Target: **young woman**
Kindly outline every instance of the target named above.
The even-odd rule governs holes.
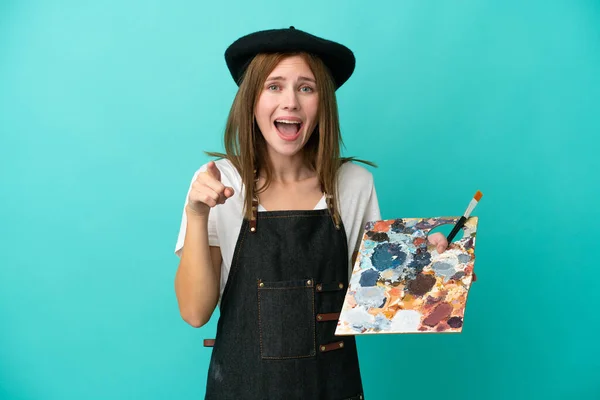
[[[254,32],[235,41],[225,53],[228,68],[239,87],[227,123],[225,135],[226,154],[200,168],[193,177],[186,199],[176,251],[181,258],[176,277],[175,287],[181,315],[191,326],[200,327],[209,320],[216,306],[220,304],[220,316],[210,364],[206,392],[206,399],[363,399],[363,391],[354,337],[333,336],[353,263],[366,221],[381,219],[373,177],[365,168],[339,156],[341,140],[335,91],[354,73],[355,61],[353,54],[346,46],[291,28]],[[447,244],[442,234],[430,237],[443,250]]]

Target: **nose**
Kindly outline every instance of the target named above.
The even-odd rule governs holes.
[[[286,89],[283,94],[282,103],[282,108],[285,110],[298,110],[300,106],[297,96],[297,94],[295,90],[291,89]]]

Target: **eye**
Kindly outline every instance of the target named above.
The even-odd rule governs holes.
[[[278,89],[278,85],[274,84],[272,84],[268,86],[268,90],[276,90]]]
[[[304,92],[313,92],[313,91],[312,87],[308,86],[305,86],[300,89],[300,90]]]

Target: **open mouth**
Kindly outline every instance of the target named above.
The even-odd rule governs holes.
[[[295,140],[298,136],[303,125],[301,121],[282,119],[278,119],[273,122],[279,134],[282,139],[287,140]]]

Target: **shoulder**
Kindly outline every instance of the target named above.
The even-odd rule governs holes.
[[[351,187],[355,189],[370,190],[374,184],[373,174],[368,169],[363,166],[349,160],[340,166],[338,174],[338,179],[339,185],[342,190],[347,187]]]

